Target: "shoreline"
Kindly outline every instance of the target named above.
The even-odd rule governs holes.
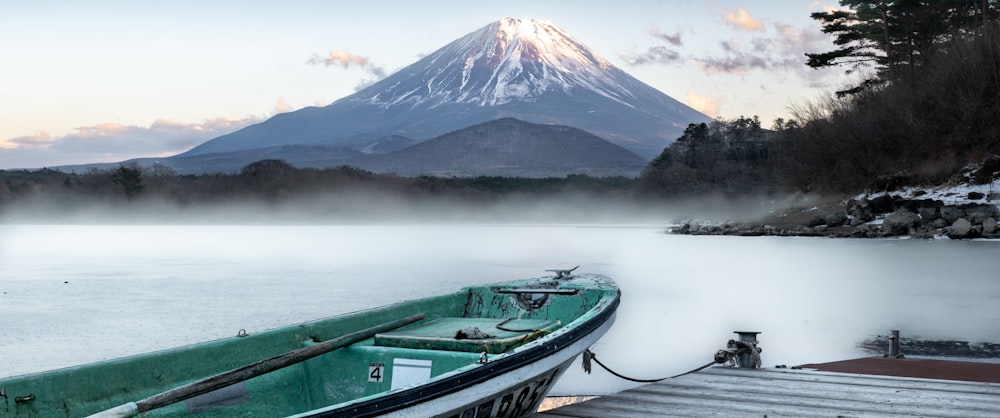
[[[685,220],[669,230],[672,234],[693,235],[768,236],[801,237],[861,238],[974,239],[1000,239],[1000,209],[996,193],[985,194],[971,191],[961,198],[951,197],[952,204],[946,204],[943,200],[922,190],[898,192],[869,196],[860,196],[843,199],[821,199],[807,207],[794,207],[772,212],[762,220],[752,221],[725,221]]]

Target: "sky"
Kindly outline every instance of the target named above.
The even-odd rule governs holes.
[[[763,2],[739,1],[630,0],[626,2],[592,1],[368,1],[364,2],[308,1],[283,2],[246,0],[145,2],[127,1],[0,1],[0,169],[33,168],[175,155],[213,138],[282,113],[306,107],[326,105],[408,65],[452,41],[504,17],[549,20],[631,75],[709,116],[726,119],[757,115],[768,128],[776,118],[790,118],[789,110],[824,98],[848,82],[840,69],[815,70],[804,65],[806,52],[826,52],[834,47],[810,13],[838,8],[836,1],[784,0]]]

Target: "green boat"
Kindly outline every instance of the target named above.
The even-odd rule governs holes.
[[[454,293],[405,302],[286,327],[160,351],[50,371],[0,379],[0,417],[232,417],[443,417],[447,418],[514,417],[534,413],[555,382],[579,354],[599,339],[612,325],[621,294],[612,279],[596,274],[573,274],[573,270],[552,270],[553,275],[465,288]]]

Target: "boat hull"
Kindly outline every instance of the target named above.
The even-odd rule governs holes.
[[[37,416],[102,417],[127,417],[139,414],[145,418],[198,416],[204,418],[237,416],[282,417],[439,417],[448,418],[515,417],[533,413],[574,359],[605,334],[613,324],[621,293],[611,279],[598,275],[574,275],[562,271],[556,276],[469,287],[449,294],[409,301],[267,331],[30,375],[0,379],[0,395],[8,401],[0,407],[0,418]]]
[[[316,417],[392,417],[482,418],[486,417],[509,418],[522,416],[534,413],[559,378],[580,354],[603,336],[614,323],[615,313],[613,305],[605,314],[595,319],[592,327],[577,329],[536,348],[504,359],[491,366],[489,362],[476,373],[462,373],[442,379],[438,382],[398,393],[400,409],[390,411],[393,399],[387,397],[369,405],[360,405],[349,407],[337,407],[296,415],[295,418]]]
[[[518,417],[534,413],[551,390],[554,384],[571,365],[576,357],[600,338],[613,323],[613,319],[607,322],[605,326],[548,358],[518,370],[493,378],[482,384],[451,396],[442,398],[439,402],[430,402],[425,406],[415,407],[390,416],[402,417],[409,416],[416,417],[427,407],[432,407],[439,403],[443,406],[453,403],[466,403],[461,407],[435,416],[441,418],[468,418],[495,417],[499,418]],[[545,369],[554,362],[558,365],[542,373],[532,376],[535,370]],[[480,397],[475,402],[469,403],[464,399]],[[507,388],[499,391],[495,388]]]

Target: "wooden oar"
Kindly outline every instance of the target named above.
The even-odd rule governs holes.
[[[173,389],[136,402],[132,402],[88,416],[88,418],[126,418],[164,406],[181,401],[277,370],[372,337],[376,334],[386,332],[415,322],[424,318],[425,314],[419,314],[386,323],[329,340],[310,346],[295,350]]]

